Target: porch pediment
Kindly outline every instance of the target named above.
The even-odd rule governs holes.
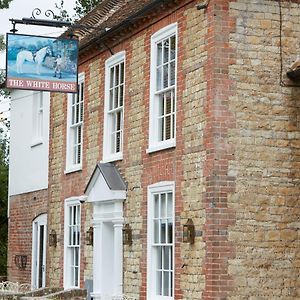
[[[114,200],[126,200],[126,194],[127,186],[115,165],[108,163],[97,163],[97,164],[85,189],[84,193],[88,198],[87,202],[98,202]]]

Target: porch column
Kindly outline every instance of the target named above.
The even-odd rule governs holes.
[[[94,220],[93,228],[94,232],[93,247],[93,291],[92,296],[94,300],[100,300],[101,298],[102,287],[101,284],[101,270],[100,266],[102,265],[102,256],[100,255],[101,251],[102,232],[101,231],[101,222],[98,220]]]
[[[123,294],[123,239],[122,235],[123,223],[123,219],[115,219],[114,221],[113,219],[114,233],[114,285],[114,295],[115,299],[121,298]]]

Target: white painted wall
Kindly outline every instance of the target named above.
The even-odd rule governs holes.
[[[20,90],[14,90],[11,94],[11,119],[10,142],[9,171],[9,196],[48,188],[48,168],[49,146],[49,124],[50,96],[49,92],[28,91]],[[43,99],[43,121],[41,138],[37,142],[35,131],[36,125],[34,121],[35,111],[35,102],[39,94],[37,93],[42,93]]]

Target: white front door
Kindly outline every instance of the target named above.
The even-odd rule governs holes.
[[[44,214],[39,216],[33,221],[32,240],[32,285],[35,289],[45,287],[46,281],[46,251],[47,229],[47,216],[48,215]]]
[[[100,299],[103,300],[122,299],[123,281],[123,245],[122,240],[123,216],[122,208],[123,206],[123,201],[110,201],[105,203],[100,203],[94,204],[94,231],[93,266],[93,298],[96,300]]]

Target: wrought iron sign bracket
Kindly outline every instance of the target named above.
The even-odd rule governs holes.
[[[39,19],[35,17],[41,15],[41,11],[39,8],[35,8],[32,12],[32,16],[30,18],[14,19],[9,19],[9,20],[12,24],[13,28],[9,31],[14,34],[18,31],[16,28],[16,24],[31,25],[53,27],[59,28],[68,27],[71,31],[69,34],[70,37],[74,37],[72,30],[76,28],[77,29],[97,29],[96,27],[85,25],[80,24],[76,24],[66,21],[55,20],[55,15],[53,11],[49,10],[45,11],[45,13],[46,19]]]

